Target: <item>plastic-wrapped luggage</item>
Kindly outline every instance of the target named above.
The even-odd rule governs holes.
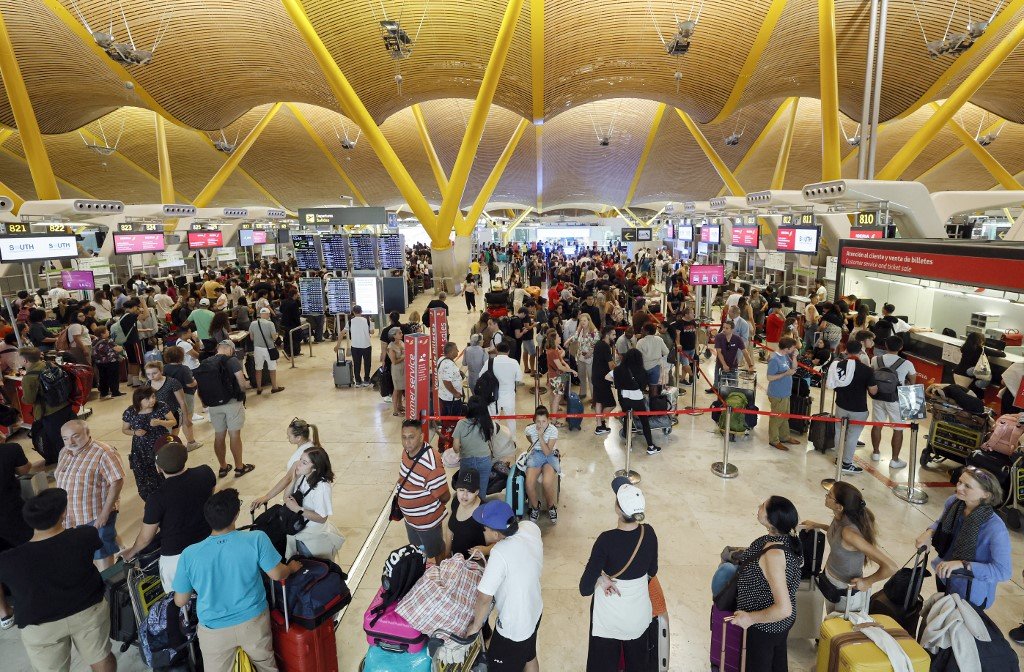
[[[817,662],[817,672],[830,672],[840,670],[848,672],[891,672],[893,667],[887,654],[880,648],[858,627],[851,621],[848,608],[845,616],[826,619],[820,628]],[[914,672],[928,672],[931,664],[930,656],[913,637],[892,618],[881,615],[872,615],[871,619],[893,637],[909,658]],[[850,603],[850,593],[848,589],[846,604]]]

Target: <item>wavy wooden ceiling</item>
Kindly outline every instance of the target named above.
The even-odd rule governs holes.
[[[747,157],[737,176],[746,189],[764,189],[771,178],[786,119],[764,128],[785,96],[801,96],[785,188],[796,188],[820,178],[817,0],[747,0],[742,3],[705,0],[690,51],[680,58],[666,56],[662,41],[691,7],[670,0],[547,1],[545,6],[543,134],[527,129],[491,199],[492,203],[537,207],[538,146],[543,152],[543,208],[622,206],[659,102],[669,105],[631,202],[644,205],[716,196],[723,184],[672,108],[688,111],[731,170]],[[169,146],[179,200],[193,199],[226,158],[208,140],[243,138],[273,102],[291,100],[368,203],[398,206],[403,200],[365,138],[343,150],[338,135],[356,137],[356,126],[343,116],[316,63],[278,0],[0,0],[0,5],[64,195],[114,197],[133,203],[159,199],[152,114],[140,89],[183,125],[168,124]],[[304,0],[311,21],[429,202],[436,207],[441,196],[420,140],[410,106],[419,103],[444,171],[449,174],[505,8],[505,0]],[[1009,2],[1006,15],[975,48],[958,58],[929,59],[911,0],[891,0],[881,110],[882,126],[877,164],[880,168],[931,113],[923,94],[939,99],[949,94],[1024,15],[1024,2]],[[353,191],[285,105],[217,196],[217,205],[282,203],[289,208],[339,202]],[[531,2],[525,2],[461,206],[468,209],[522,116],[532,119]],[[1018,92],[1024,77],[1024,48],[1018,47],[957,118],[970,133],[1002,116],[1010,121],[990,150],[1014,175],[1024,169],[1024,104]],[[845,133],[853,135],[860,113],[866,37],[865,1],[836,0],[840,103]],[[921,178],[932,188],[991,188],[996,181],[965,151],[952,133],[944,129],[905,173],[903,179]],[[162,35],[152,64],[130,67],[134,90],[61,19],[69,18],[128,39],[118,8],[122,5],[136,45],[147,49]],[[0,181],[27,199],[35,195],[16,133],[0,145]],[[411,57],[395,62],[384,49],[378,24],[386,12],[416,38]],[[941,37],[954,2],[916,2],[928,40]],[[767,15],[778,5],[785,5],[743,87],[736,84]],[[113,155],[103,157],[87,149],[77,131],[117,139],[123,118],[125,130]],[[972,18],[988,17],[999,0],[971,4]],[[856,153],[844,145],[844,176],[856,173]],[[9,103],[0,95],[0,124],[14,126]],[[739,146],[726,146],[722,138],[740,127],[746,129]],[[612,125],[610,145],[601,147],[595,134]],[[952,25],[956,30],[968,17],[959,2]],[[728,100],[735,110],[715,124]],[[763,132],[765,137],[748,157],[751,144]],[[944,86],[932,86],[950,69]]]

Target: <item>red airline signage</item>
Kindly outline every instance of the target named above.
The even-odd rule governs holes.
[[[841,266],[899,275],[931,279],[977,287],[987,287],[1019,291],[1024,290],[1024,259],[1013,259],[956,255],[867,248],[849,246],[843,247],[840,260]]]
[[[731,244],[736,247],[757,248],[759,244],[759,226],[733,226],[731,233]]]
[[[430,409],[430,374],[431,365],[430,338],[425,334],[409,334],[404,337],[405,349],[406,405],[406,419],[421,419],[422,415],[428,414]]]
[[[114,245],[116,254],[129,254],[134,253],[163,251],[165,247],[164,233],[142,233],[124,234],[114,233],[113,236]]]
[[[776,236],[776,251],[813,254],[817,252],[820,229],[813,227],[779,227]]]
[[[188,231],[188,247],[191,249],[216,248],[223,246],[223,232],[219,230],[214,231],[211,230],[207,231]]]
[[[716,244],[720,244],[720,236],[721,230],[719,225],[712,225],[706,224],[701,227],[701,242]]]
[[[690,282],[691,286],[704,285],[716,286],[724,284],[724,265],[691,265],[689,270],[690,274]]]
[[[850,239],[885,239],[885,227],[851,227],[850,234]]]

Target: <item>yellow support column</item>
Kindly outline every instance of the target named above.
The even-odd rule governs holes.
[[[162,203],[172,203],[176,201],[171,165],[167,141],[165,121],[158,112],[154,112],[159,177]]]
[[[694,138],[733,196],[745,196],[745,191],[729,168],[717,153],[697,126],[685,112],[677,108],[676,111]]]
[[[969,100],[1024,39],[1024,21],[1020,21],[1014,27],[988,54],[968,76],[938,108],[877,175],[877,179],[892,180],[899,179],[902,174],[947,123]]]
[[[531,0],[531,53],[533,120],[534,124],[542,124],[545,116],[544,101],[544,37],[545,15],[545,0]]]
[[[1007,171],[991,153],[977,142],[976,138],[968,133],[954,120],[950,119],[947,123],[947,127],[956,135],[966,149],[978,160],[1003,188],[1011,191],[1018,190],[1024,190],[1023,186]],[[937,108],[938,104],[932,103],[933,108]]]
[[[656,109],[649,132],[632,180],[624,202],[624,207],[630,205],[652,148],[666,108],[666,103],[660,103]]]
[[[822,181],[841,179],[841,156],[837,57],[836,50],[835,0],[818,0],[820,94],[822,125]]]
[[[525,118],[521,120],[489,175],[463,222],[456,224],[456,236],[466,236],[470,235],[486,205],[490,199],[508,164],[522,136],[530,124]]]
[[[296,105],[290,103],[285,104],[296,119],[308,134],[310,138],[319,149],[348,187],[352,192],[353,198],[364,206],[368,206],[368,203],[360,191],[341,166],[332,152],[331,152],[322,139]]]
[[[514,229],[518,227],[534,210],[532,207],[527,207],[521,214],[512,221],[502,234],[504,242],[508,242]]]
[[[434,212],[376,123],[316,32],[299,0],[281,0],[299,32],[310,48],[343,110],[362,130],[386,170],[414,214],[430,235],[435,249],[449,248],[448,231],[441,233],[437,230]]]
[[[51,200],[60,199],[60,193],[38,124],[6,26],[2,13],[0,13],[0,73],[23,146],[38,200]]]
[[[770,187],[773,190],[779,190],[783,188],[794,134],[795,124],[798,108],[799,99],[794,97],[792,106],[790,109],[790,114],[782,144],[778,156]]]
[[[524,0],[508,0],[507,6],[467,126],[449,181],[437,219],[437,233],[447,236],[454,225],[472,165],[479,145],[494,96],[515,31]]]
[[[196,207],[207,207],[241,162],[249,150],[280,109],[283,104],[275,103],[230,155],[226,161],[210,180],[193,202]]]
[[[437,184],[443,198],[448,188],[448,179],[443,168],[440,163],[439,158],[428,132],[423,114],[419,104],[413,104],[412,110],[419,135]]]

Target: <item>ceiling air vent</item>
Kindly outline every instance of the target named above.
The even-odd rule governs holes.
[[[119,201],[91,200],[82,199],[73,201],[73,209],[75,213],[86,214],[116,214],[123,213],[124,209],[124,203]]]

